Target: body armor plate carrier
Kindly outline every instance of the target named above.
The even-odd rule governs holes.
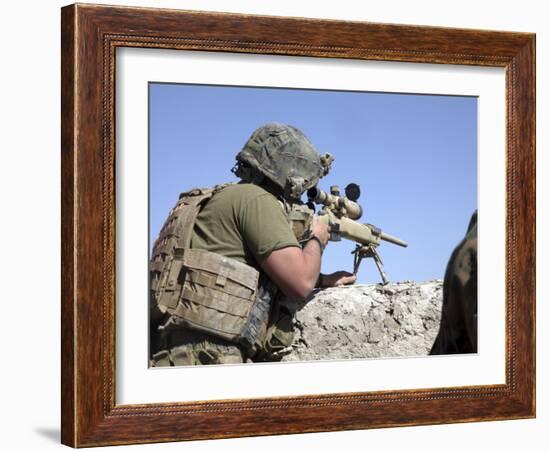
[[[272,302],[277,288],[265,277],[260,278],[260,273],[251,266],[209,251],[189,248],[193,229],[199,211],[216,192],[224,188],[226,184],[210,189],[195,189],[181,194],[176,206],[172,209],[154,245],[150,265],[150,295],[151,321],[159,330],[180,326],[206,333],[243,346],[251,354],[264,347]]]

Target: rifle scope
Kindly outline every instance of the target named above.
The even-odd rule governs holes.
[[[360,190],[358,184],[351,183],[345,188],[346,196],[340,196],[340,190],[338,186],[331,186],[329,194],[317,187],[310,188],[307,192],[308,200],[317,204],[323,205],[334,213],[338,217],[346,217],[352,220],[358,220],[362,215],[362,208],[359,203],[356,202],[360,195]]]

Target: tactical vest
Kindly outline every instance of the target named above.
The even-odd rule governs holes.
[[[204,250],[190,248],[193,229],[199,211],[215,193],[224,188],[226,184],[209,189],[195,189],[181,194],[177,203],[170,213],[153,247],[150,269],[151,320],[153,325],[159,325],[159,329],[183,327],[208,334],[243,346],[251,354],[268,351],[271,355],[288,350],[293,338],[292,316],[287,314],[276,302],[276,286],[265,276],[260,274],[255,268],[230,258]]]

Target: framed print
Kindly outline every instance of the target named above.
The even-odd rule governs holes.
[[[76,4],[62,8],[62,443],[78,447],[535,417],[535,38],[533,34]],[[280,250],[314,248],[322,258],[323,276],[343,269],[354,284],[330,288],[329,276],[315,278],[319,291],[292,314],[292,335],[271,318],[289,307],[269,297],[269,316],[261,324],[261,285],[249,282],[250,269],[227,261],[194,261],[191,243],[227,245],[220,228],[210,237],[204,207],[186,217],[193,196],[205,196],[202,206],[234,190],[256,190],[267,173],[276,184],[276,172],[254,173],[243,150],[264,133],[279,144],[282,136],[330,154],[310,178],[293,166],[281,186],[309,198],[310,203],[297,203],[313,222],[328,220],[331,232],[347,240],[324,247],[323,239],[311,234],[298,243],[298,234],[255,260],[262,261]],[[471,344],[436,350],[446,325],[454,325],[444,306],[450,293],[451,255],[459,242],[467,243],[473,229],[476,235],[474,309],[467,327]],[[263,247],[279,204],[264,211],[250,231]],[[216,349],[203,347],[203,336],[178,342],[181,330],[215,338]],[[192,234],[175,235],[178,218],[191,218]],[[259,332],[270,339],[268,348],[256,347]],[[191,189],[232,182],[212,192]],[[209,288],[206,296],[189,293],[198,286]],[[254,347],[242,348],[252,330]],[[244,224],[249,203],[237,217]],[[223,360],[236,350],[238,361]],[[271,152],[265,143],[254,152]],[[184,316],[179,306],[193,306]],[[158,323],[153,308],[161,306]]]

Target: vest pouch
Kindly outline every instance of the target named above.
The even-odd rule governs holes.
[[[175,294],[181,280],[181,290],[178,294],[176,306],[168,309],[174,319],[174,323],[230,341],[238,343],[256,299],[256,295],[258,284],[259,272],[244,263],[208,251],[195,249],[185,249],[181,254],[181,261],[182,265],[178,274],[177,267],[169,272],[168,284],[175,277]]]
[[[176,248],[173,255],[164,264],[165,267],[156,284],[156,294],[157,298],[156,303],[162,313],[167,313],[172,314],[178,305],[184,282],[183,255],[183,249]]]
[[[264,343],[263,352],[268,359],[272,360],[281,358],[292,351],[292,346],[295,331],[294,326],[294,316],[287,308],[276,300],[273,308]]]

